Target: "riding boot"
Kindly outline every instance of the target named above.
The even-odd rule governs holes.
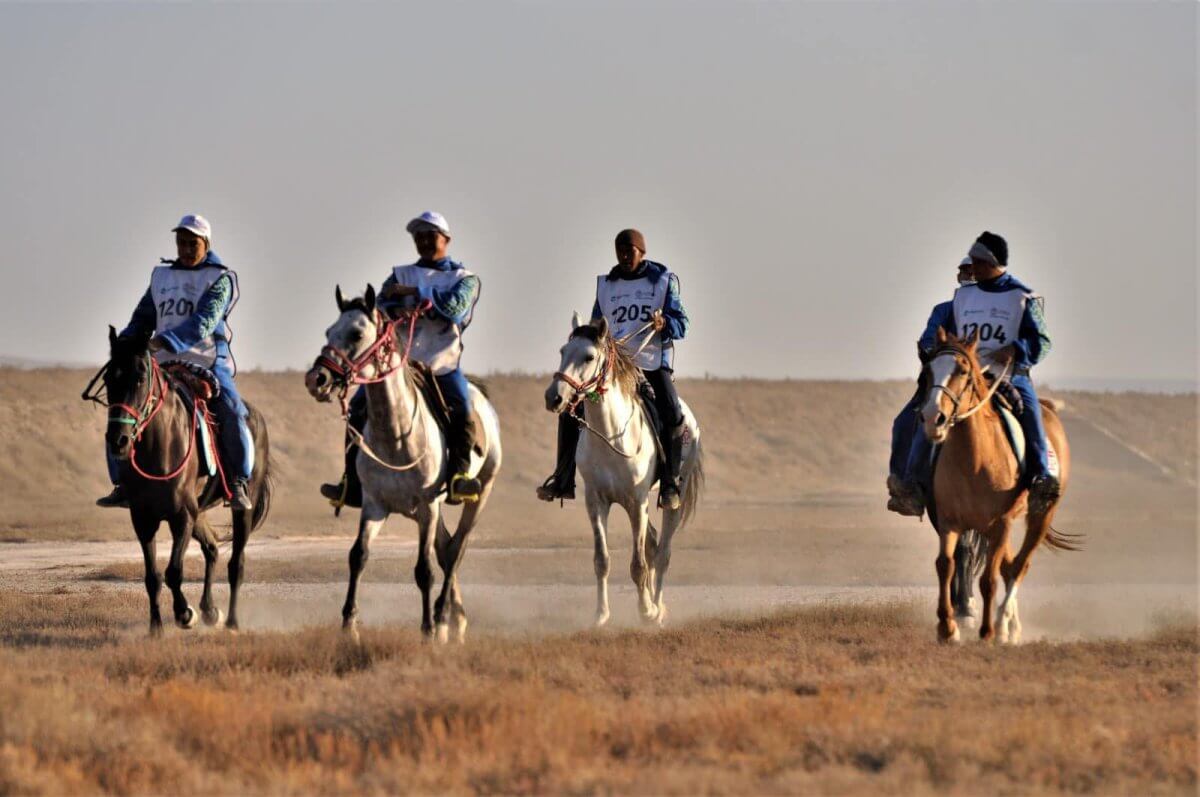
[[[238,511],[253,510],[253,504],[248,492],[248,484],[246,480],[242,479],[238,479],[233,482],[230,488],[231,493],[230,504],[231,509]]]
[[[685,427],[682,423],[670,431],[664,430],[665,442],[664,448],[665,464],[661,476],[659,502],[664,508],[676,510],[683,506],[680,494],[680,476],[682,464],[682,452]]]
[[[129,507],[129,502],[124,487],[120,484],[114,484],[111,493],[96,500],[96,505],[102,507],[108,508],[121,507]]]
[[[348,431],[345,437],[344,471],[341,480],[336,484],[325,483],[320,486],[321,495],[330,501],[335,509],[335,516],[339,516],[342,506],[362,508],[362,488],[357,471],[357,460],[359,448]],[[360,387],[350,401],[348,408],[348,424],[361,435],[364,431],[368,418],[367,402],[364,388]]]
[[[321,495],[330,501],[335,509],[335,515],[340,513],[341,507],[362,508],[362,488],[357,471],[356,463],[359,451],[359,447],[348,432],[345,437],[345,455],[343,476],[338,484],[325,483],[320,486]]]
[[[482,485],[479,479],[470,475],[470,455],[475,442],[475,426],[473,416],[468,412],[451,414],[448,438],[447,503],[452,505],[478,502],[482,491]]]
[[[575,498],[576,453],[580,432],[580,425],[572,414],[563,412],[558,416],[558,424],[556,466],[554,472],[536,491],[537,497],[543,501],[564,500],[571,500]]]

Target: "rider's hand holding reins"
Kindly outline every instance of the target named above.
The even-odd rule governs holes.
[[[665,319],[661,310],[656,310],[651,319],[653,326],[653,328],[656,332],[664,330],[666,324]]]

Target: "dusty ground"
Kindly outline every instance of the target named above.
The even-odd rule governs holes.
[[[335,411],[306,397],[297,374],[246,374],[238,381],[269,419],[280,488],[271,518],[250,544],[241,636],[173,630],[147,648],[140,557],[124,513],[90,506],[106,487],[100,445],[104,416],[76,400],[85,372],[0,371],[0,552],[0,705],[15,708],[0,715],[0,791],[697,791],[1195,792],[1196,779],[1196,397],[1066,393],[1064,417],[1075,457],[1074,479],[1056,526],[1088,535],[1085,552],[1037,555],[1020,604],[1029,644],[1014,650],[970,644],[949,651],[933,644],[933,536],[929,527],[882,511],[888,428],[911,386],[897,383],[684,381],[680,389],[704,424],[710,488],[695,524],[678,539],[668,587],[668,629],[642,631],[627,578],[628,525],[617,519],[611,534],[613,631],[585,632],[592,613],[591,538],[580,507],[541,505],[531,494],[552,461],[553,419],[540,408],[541,378],[502,377],[491,380],[505,435],[505,471],[462,571],[472,636],[466,650],[427,651],[418,641],[411,524],[394,518],[376,545],[363,588],[364,650],[343,649],[335,634],[355,517],[334,518],[313,487],[337,473],[339,429]]]

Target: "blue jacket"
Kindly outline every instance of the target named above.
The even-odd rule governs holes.
[[[1017,339],[1012,342],[1014,350],[1013,373],[1017,374],[1028,371],[1032,366],[1041,362],[1051,350],[1052,344],[1046,327],[1041,297],[1038,297],[1027,302],[1018,330]],[[985,292],[1003,292],[1018,290],[1028,294],[1034,293],[1031,289],[1010,274],[1005,273],[993,279],[977,282],[976,285]],[[948,318],[942,322],[942,327],[949,333],[958,334],[951,309]]]
[[[932,353],[937,344],[937,328],[951,329],[953,325],[953,301],[948,301],[936,305],[931,312],[924,331],[920,337],[918,343],[920,351],[926,354]]]
[[[217,367],[230,362],[231,358],[229,344],[232,334],[226,320],[234,299],[232,278],[223,275],[215,281],[201,297],[194,313],[183,322],[162,335],[170,351],[175,353],[186,350],[212,335],[215,340],[218,360]],[[122,330],[121,335],[149,336],[153,334],[157,324],[157,313],[149,287],[135,309],[126,328]],[[204,260],[196,267],[214,266],[227,269],[217,253],[210,250]],[[163,264],[170,263],[173,269],[187,269],[173,261],[164,259]]]
[[[433,313],[443,319],[452,323],[461,324],[476,303],[481,287],[480,279],[472,274],[460,280],[450,289],[443,291],[433,289],[428,286],[422,286],[418,293],[419,299],[431,301]],[[442,271],[451,271],[465,267],[449,257],[434,261],[420,260],[417,265]],[[397,282],[393,273],[386,278],[381,287],[381,292]],[[396,305],[395,301],[388,301],[385,305]]]

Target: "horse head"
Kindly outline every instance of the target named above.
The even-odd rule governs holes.
[[[106,443],[113,455],[122,461],[128,458],[136,435],[137,426],[145,418],[143,408],[148,406],[153,385],[154,365],[148,346],[149,335],[118,336],[114,327],[109,326],[110,359],[103,376],[108,406],[108,425],[105,437]]]
[[[374,287],[368,283],[364,296],[348,300],[344,299],[339,285],[335,290],[335,298],[340,316],[326,331],[326,344],[305,377],[305,384],[311,395],[318,401],[329,401],[334,388],[346,386],[349,375],[347,367],[363,356],[376,342],[380,333],[376,312],[377,304]]]
[[[925,433],[930,441],[938,445],[945,441],[950,429],[970,407],[964,405],[968,393],[974,392],[977,403],[986,391],[981,389],[983,378],[977,353],[978,337],[977,330],[969,339],[961,339],[938,328],[937,345],[926,364],[928,388],[921,412]]]
[[[560,350],[560,365],[545,392],[545,403],[548,411],[559,413],[576,405],[582,396],[604,392],[611,345],[607,320],[603,318],[583,323],[577,311],[573,316],[570,335],[566,343]]]

